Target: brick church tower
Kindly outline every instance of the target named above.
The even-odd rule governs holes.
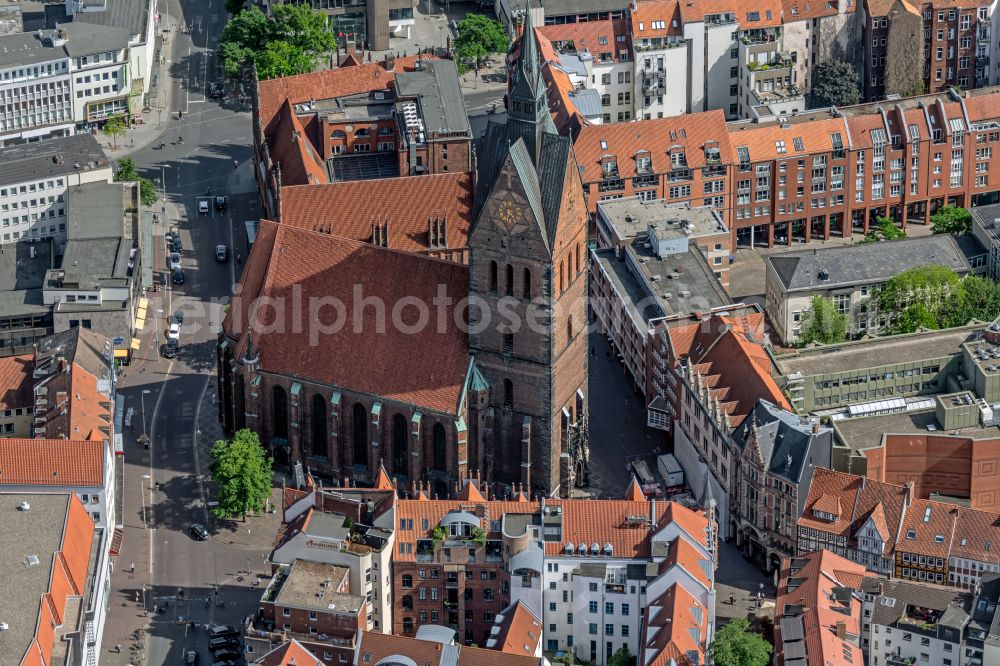
[[[469,240],[470,350],[482,375],[491,387],[480,464],[494,481],[523,483],[539,492],[567,494],[573,486],[586,483],[588,460],[587,437],[587,338],[586,334],[587,254],[586,239],[588,217],[578,166],[569,139],[558,135],[549,113],[530,11],[525,14],[524,32],[508,98],[508,123],[490,124],[478,148],[476,208]]]

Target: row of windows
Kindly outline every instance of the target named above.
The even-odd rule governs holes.
[[[56,188],[60,188],[64,187],[64,179],[59,178],[33,183],[25,184],[18,186],[7,188],[0,188],[0,197],[14,196],[17,194],[22,194]],[[63,201],[62,196],[58,200]]]

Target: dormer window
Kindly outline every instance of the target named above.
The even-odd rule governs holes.
[[[567,542],[564,547],[564,551],[566,555],[571,556],[574,554],[574,546],[571,542]]]
[[[683,149],[672,149],[670,154],[671,164],[673,168],[683,168],[687,166],[686,154]]]
[[[617,177],[619,172],[615,156],[604,156],[601,162],[602,173],[604,177]]]
[[[813,509],[813,515],[817,518],[829,522],[835,522],[838,518],[838,516],[828,512],[816,509]]]
[[[652,171],[651,156],[648,151],[638,151],[635,156],[636,164],[637,173],[647,173]]]

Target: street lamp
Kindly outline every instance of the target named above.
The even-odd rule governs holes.
[[[144,525],[144,529],[148,528],[147,527],[146,507],[145,498],[145,484],[142,484],[140,496],[141,496],[142,512],[143,519]],[[151,478],[149,474],[143,474],[142,477],[143,481],[148,480]],[[145,595],[145,588],[143,592]]]
[[[170,167],[169,165],[161,164],[161,176],[162,182],[161,186],[162,208],[165,217],[166,191],[166,184],[167,182],[165,174],[165,169]]]
[[[213,559],[213,564],[215,587],[217,593],[218,590],[218,581],[217,564],[216,553],[214,550],[209,552]]]
[[[151,393],[151,391],[147,389],[143,389],[141,393],[142,423],[143,421],[143,436],[145,440],[147,433],[147,429],[145,413],[144,406],[144,396]]]

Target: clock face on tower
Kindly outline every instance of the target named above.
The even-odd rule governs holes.
[[[510,199],[504,199],[497,208],[496,214],[497,221],[510,233],[518,233],[522,231],[527,227],[522,208]]]

